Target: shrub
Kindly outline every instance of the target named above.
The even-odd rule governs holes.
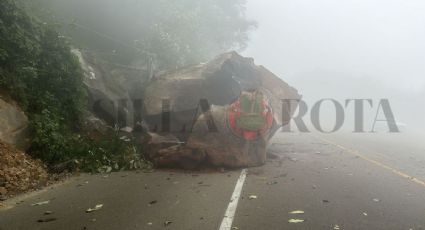
[[[58,168],[72,170],[78,168],[90,171],[97,171],[103,167],[113,167],[113,169],[134,168],[134,162],[144,162],[138,158],[132,144],[121,139],[115,134],[100,141],[95,141],[83,135],[78,134],[81,122],[83,118],[87,100],[83,80],[83,73],[77,58],[70,52],[70,46],[65,38],[57,33],[53,25],[43,23],[27,14],[23,7],[16,0],[1,0],[0,5],[0,88],[6,89],[25,111],[29,117],[31,131],[33,138],[30,153],[41,159],[52,169]]]

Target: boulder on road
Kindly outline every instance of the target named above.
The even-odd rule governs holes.
[[[296,107],[283,107],[282,99],[293,99],[297,100],[301,98],[297,91],[264,67],[255,65],[253,59],[245,58],[233,51],[219,56],[210,62],[158,74],[151,79],[146,85],[143,93],[144,111],[143,118],[148,130],[155,133],[147,144],[150,157],[157,166],[172,167],[194,168],[206,165],[233,168],[263,165],[266,160],[266,153],[268,141],[281,126],[287,124],[287,117],[295,111]]]

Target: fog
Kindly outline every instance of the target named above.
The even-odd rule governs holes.
[[[349,0],[345,1],[331,0],[303,0],[291,1],[273,0],[265,1],[249,0],[247,7],[248,17],[258,22],[258,28],[251,35],[251,40],[244,55],[255,57],[257,63],[266,66],[298,89],[310,104],[322,98],[334,98],[340,100],[351,98],[372,98],[376,104],[379,98],[388,98],[391,103],[397,122],[405,123],[410,131],[418,132],[425,128],[423,104],[425,99],[425,29],[425,2],[418,0],[409,1],[397,0],[363,0],[359,1]]]
[[[218,54],[232,49],[243,50],[242,54],[254,58],[257,64],[263,65],[299,90],[309,107],[322,98],[334,98],[344,105],[346,99],[357,98],[373,98],[374,107],[366,110],[366,121],[372,124],[377,111],[377,106],[381,98],[389,99],[397,122],[405,124],[408,130],[421,133],[425,128],[424,114],[425,80],[425,13],[425,2],[418,0],[407,1],[399,0],[357,0],[300,0],[294,1],[270,0],[266,1],[248,0],[245,13],[249,21],[245,21],[243,11],[239,11],[239,6],[243,6],[243,0],[198,2],[194,1],[165,2],[125,0],[119,3],[113,1],[95,1],[37,0],[34,5],[44,5],[47,10],[41,12],[44,18],[51,16],[50,9],[54,12],[53,21],[59,21],[64,25],[61,32],[70,36],[77,47],[104,54],[107,60],[138,66],[145,64],[139,56],[155,53],[158,60],[157,66],[164,69],[178,67],[201,60],[208,61]],[[332,106],[323,106],[324,118],[330,125],[334,120]],[[353,121],[352,110],[346,109],[347,122]],[[166,39],[158,39],[165,30],[170,37]],[[152,22],[162,25],[158,28],[152,26]],[[353,124],[347,123],[345,128],[351,128]],[[250,20],[257,22],[255,29]],[[240,29],[239,33],[231,33]],[[200,22],[193,26],[194,21]],[[103,8],[97,8],[101,3]]]

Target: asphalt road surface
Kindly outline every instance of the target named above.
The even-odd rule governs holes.
[[[373,229],[394,230],[425,229],[425,144],[408,138],[400,134],[335,134],[331,135],[282,133],[277,135],[270,147],[270,151],[275,157],[269,159],[265,166],[243,170],[204,173],[194,172],[157,171],[152,173],[123,172],[106,175],[82,175],[64,183],[38,192],[21,196],[7,201],[0,210],[0,230],[28,230],[32,229],[53,230],[89,230],[134,229],[221,230],[230,229],[253,230],[310,229]],[[98,210],[88,213],[87,208],[93,208],[99,204],[104,205]],[[48,201],[35,206],[31,204]]]

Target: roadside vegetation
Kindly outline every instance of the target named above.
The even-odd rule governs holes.
[[[150,164],[144,160],[132,141],[120,137],[117,131],[112,131],[99,140],[91,138],[83,132],[83,122],[87,112],[87,97],[83,81],[84,75],[77,58],[70,51],[72,47],[113,54],[109,56],[109,61],[128,65],[152,57],[159,69],[169,69],[207,60],[217,54],[230,49],[244,49],[248,38],[248,31],[256,25],[244,17],[244,1],[236,0],[229,1],[219,0],[198,1],[192,0],[167,1],[141,0],[137,8],[131,8],[130,1],[98,1],[36,0],[31,2],[15,0],[1,0],[0,5],[0,89],[5,90],[16,100],[29,117],[32,140],[28,154],[40,159],[53,171],[69,171],[78,170],[94,172],[128,169],[151,168]],[[117,9],[115,14],[104,14]],[[130,21],[131,25],[119,26]]]

